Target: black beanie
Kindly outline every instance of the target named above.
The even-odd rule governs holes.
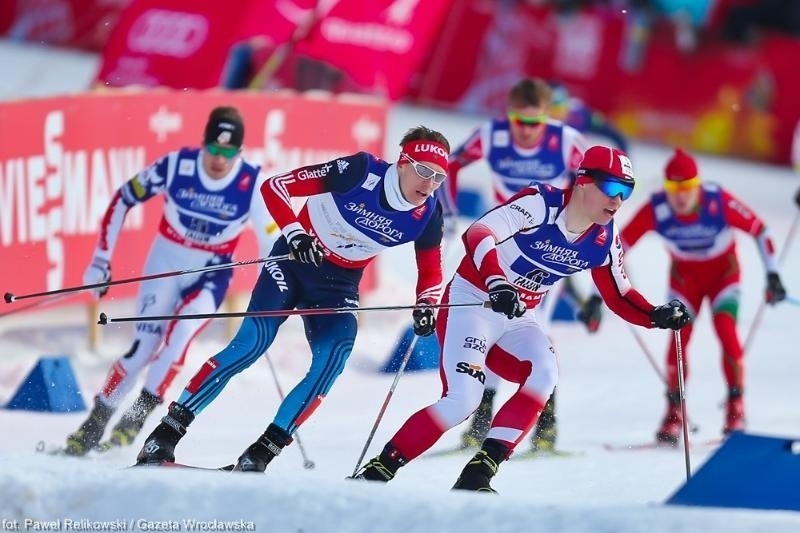
[[[244,126],[242,122],[236,118],[226,117],[210,118],[206,126],[204,136],[204,143],[211,144],[231,145],[237,147],[242,147],[244,136]]]

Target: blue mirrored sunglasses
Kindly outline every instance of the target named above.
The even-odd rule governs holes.
[[[625,181],[614,175],[596,171],[586,174],[594,180],[594,184],[607,196],[611,198],[618,196],[624,201],[628,199],[632,194],[634,187],[633,181]]]

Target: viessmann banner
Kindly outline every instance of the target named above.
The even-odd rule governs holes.
[[[246,120],[245,158],[262,164],[262,171],[270,175],[361,150],[382,153],[386,112],[384,104],[369,100],[307,99],[294,95],[213,92],[189,93],[163,91],[150,93],[108,93],[40,100],[0,103],[0,280],[4,281],[0,289],[18,294],[58,289],[79,284],[94,249],[99,223],[115,190],[133,175],[165,153],[183,146],[198,146],[208,112],[216,105],[235,105],[241,110]],[[116,279],[138,276],[162,215],[160,196],[130,210],[112,261],[112,272]],[[259,256],[254,236],[247,231],[236,253],[236,258],[249,259]],[[240,290],[250,290],[257,268],[238,268],[233,285]],[[126,297],[135,294],[136,285],[114,286],[107,297]]]

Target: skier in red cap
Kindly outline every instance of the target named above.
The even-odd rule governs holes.
[[[458,306],[439,310],[437,332],[441,348],[440,369],[443,390],[441,399],[412,415],[375,457],[355,477],[359,479],[388,482],[400,468],[432,446],[446,431],[467,419],[479,406],[485,385],[485,367],[518,386],[514,394],[502,405],[492,419],[491,426],[476,455],[466,464],[453,489],[493,492],[490,480],[538,419],[557,382],[558,372],[555,349],[537,321],[534,310],[554,283],[583,270],[590,270],[594,281],[609,308],[630,323],[646,327],[681,329],[689,320],[684,304],[677,300],[655,307],[631,286],[623,266],[623,249],[614,216],[635,188],[630,158],[613,147],[595,146],[586,151],[573,187],[565,190],[538,183],[525,188],[475,221],[462,236],[466,254],[444,294],[443,302]]]
[[[717,184],[701,181],[695,158],[678,148],[666,164],[663,190],[655,193],[621,232],[626,249],[633,247],[646,232],[656,231],[665,241],[672,262],[670,272],[670,295],[686,303],[692,316],[696,316],[704,299],[708,299],[713,315],[713,324],[722,348],[722,362],[728,389],[727,411],[722,433],[745,429],[745,416],[743,397],[745,376],[743,360],[744,353],[736,328],[739,300],[740,271],[733,229],[739,229],[751,235],[756,241],[767,273],[765,299],[773,305],[786,297],[786,292],[781,282],[772,241],[762,220],[748,207]],[[679,401],[676,347],[671,342],[667,357],[667,412],[656,436],[658,441],[677,445],[683,422]],[[690,325],[680,331],[684,348],[688,343],[694,328]],[[688,373],[688,351],[684,350],[684,378]]]

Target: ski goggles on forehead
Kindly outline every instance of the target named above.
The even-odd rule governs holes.
[[[204,147],[209,154],[213,156],[221,156],[228,159],[233,159],[239,154],[240,148],[234,146],[228,147],[221,146],[217,144],[211,143],[207,143]]]
[[[437,184],[441,184],[446,179],[447,175],[446,173],[439,172],[428,166],[413,159],[403,151],[402,155],[409,161],[417,175],[421,178],[428,180],[432,179]]]
[[[634,189],[634,185],[632,181],[625,181],[614,175],[602,172],[595,171],[589,172],[580,177],[590,179],[602,193],[611,198],[619,196],[623,201],[629,199]]]
[[[508,118],[510,122],[518,126],[537,126],[546,122],[549,118],[548,114],[543,114],[531,116],[528,116],[513,112],[508,112]]]

